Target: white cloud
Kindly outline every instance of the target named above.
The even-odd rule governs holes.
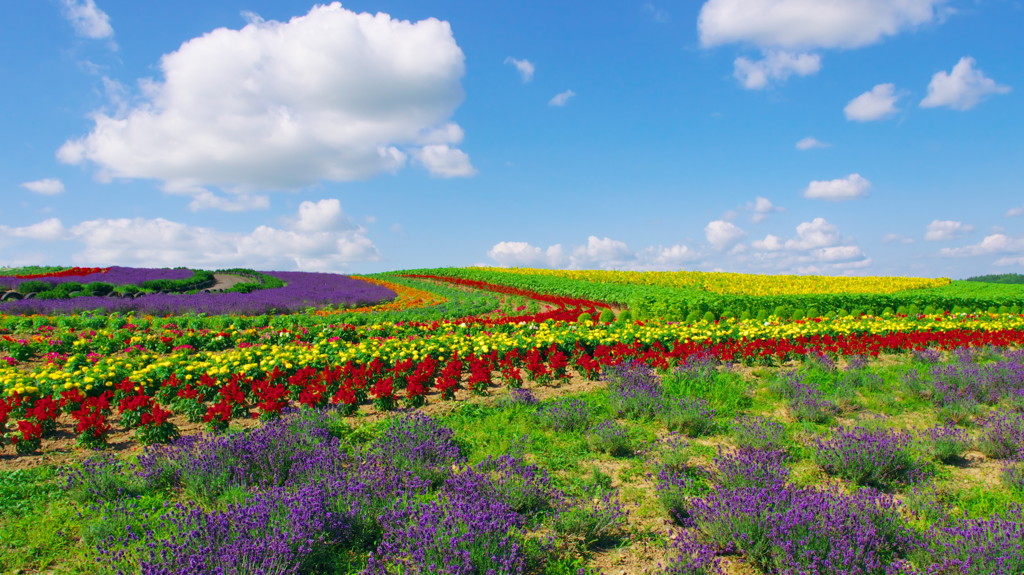
[[[746,236],[746,232],[734,224],[730,222],[722,220],[716,220],[708,223],[704,228],[706,240],[716,249],[723,251],[732,248],[742,240]]]
[[[797,238],[786,241],[785,245],[786,249],[797,250],[809,250],[835,246],[840,243],[841,239],[838,228],[823,218],[819,217],[809,222],[803,222],[796,227]]]
[[[574,91],[570,89],[560,93],[556,95],[547,103],[551,106],[561,107],[566,105],[569,99],[576,95]]]
[[[62,0],[64,17],[71,23],[76,33],[80,36],[93,39],[100,39],[112,37],[114,33],[107,14],[97,7],[94,0]]]
[[[294,230],[308,232],[322,232],[355,229],[354,224],[343,214],[340,201],[336,199],[324,199],[317,202],[305,201],[301,203],[298,212],[298,217],[294,225]]]
[[[532,81],[535,71],[535,67],[533,63],[525,59],[520,60],[512,57],[507,57],[503,63],[513,65],[518,71],[524,83]]]
[[[487,256],[501,267],[534,267],[547,268],[657,270],[677,269],[684,264],[698,260],[702,255],[687,246],[679,244],[667,247],[661,246],[650,246],[638,252],[634,252],[623,242],[609,238],[601,238],[591,235],[585,244],[566,249],[559,243],[545,249],[523,241],[506,241],[496,244],[487,252]]]
[[[770,214],[784,211],[783,208],[774,205],[771,201],[766,198],[758,196],[754,201],[746,203],[746,209],[752,212],[751,221],[754,223],[759,223],[766,219]]]
[[[1024,215],[1024,206],[1012,208],[1006,212],[1005,217],[1014,217]]]
[[[845,262],[865,259],[865,255],[859,247],[850,245],[852,246],[834,246],[822,248],[815,252],[820,262]]]
[[[423,164],[432,176],[446,178],[471,176],[477,173],[472,165],[468,154],[457,148],[452,148],[445,144],[426,145],[416,153],[417,160]]]
[[[238,194],[233,197],[225,197],[217,195],[207,190],[196,190],[193,195],[192,200],[187,207],[192,211],[200,211],[210,209],[231,212],[239,212],[260,209],[267,209],[270,205],[269,198],[264,195]]]
[[[954,239],[974,230],[973,226],[963,224],[962,222],[949,220],[942,221],[938,220],[934,220],[926,227],[925,241],[942,241]]]
[[[296,216],[283,228],[260,226],[248,233],[230,232],[158,218],[103,218],[84,221],[66,228],[55,217],[22,229],[0,226],[0,239],[62,240],[79,249],[71,258],[78,265],[132,265],[157,267],[185,265],[204,268],[245,267],[264,269],[300,269],[312,271],[341,271],[351,262],[379,260],[378,251],[361,226],[355,225],[342,211],[337,199],[328,199],[317,202],[303,202]]]
[[[61,161],[77,164],[92,162],[98,166],[100,179],[141,178],[162,180],[169,188],[188,189],[216,186],[231,192],[302,188],[320,180],[352,181],[403,168],[409,155],[458,157],[461,162],[442,163],[442,172],[453,165],[466,176],[468,159],[453,153],[463,131],[448,120],[462,100],[463,55],[447,23],[432,18],[415,23],[393,19],[386,14],[355,14],[336,3],[314,6],[308,14],[284,22],[253,20],[241,30],[221,28],[189,41],[160,60],[163,79],[141,81],[142,102],[114,118],[100,111],[93,114],[95,125],[90,135],[66,142],[57,153]],[[442,155],[429,146],[450,146]]]
[[[487,253],[488,257],[497,262],[500,267],[531,267],[552,268],[559,267],[565,263],[564,253],[561,244],[556,244],[544,250],[526,242],[510,241],[503,241],[492,247]]]
[[[874,121],[890,117],[900,111],[895,105],[901,96],[896,93],[894,84],[889,83],[876,85],[873,89],[858,96],[849,102],[843,110],[847,120],[863,122]]]
[[[972,108],[988,95],[1010,93],[1011,87],[999,85],[994,81],[986,77],[981,70],[974,69],[975,59],[963,56],[953,68],[950,74],[943,71],[934,74],[929,84],[927,96],[921,101],[920,106],[926,108],[939,107],[943,106],[962,111]]]
[[[675,269],[680,267],[684,264],[694,262],[700,258],[701,254],[685,245],[679,244],[667,247],[659,246],[654,246],[647,248],[644,252],[639,255],[639,259],[647,264],[644,267],[652,269]]]
[[[48,178],[39,180],[21,183],[21,187],[42,195],[56,195],[64,192],[65,188],[63,182],[58,179]]]
[[[843,178],[826,181],[812,181],[804,191],[803,196],[810,199],[821,199],[829,201],[841,201],[865,197],[871,187],[871,182],[856,173]]]
[[[803,222],[796,227],[796,237],[786,240],[769,233],[762,239],[751,242],[751,252],[742,256],[743,261],[762,270],[777,273],[847,273],[868,267],[872,261],[858,246],[843,240],[837,226],[820,217],[808,222]]]
[[[830,147],[830,144],[822,142],[813,137],[805,137],[797,142],[795,146],[797,150],[805,151],[810,149]]]
[[[772,50],[765,53],[761,60],[753,61],[744,57],[737,58],[734,62],[734,75],[746,89],[763,89],[773,82],[783,82],[793,75],[805,76],[817,73],[821,67],[821,60],[819,55],[806,53],[795,53],[786,51]]]
[[[61,238],[65,235],[66,231],[59,219],[55,218],[50,218],[37,223],[22,227],[11,227],[0,225],[0,237],[6,236],[8,237],[47,241],[57,240]]]
[[[781,238],[772,234],[768,234],[763,240],[756,240],[751,243],[751,247],[756,250],[765,251],[780,251],[785,249],[785,242],[783,242]]]
[[[605,237],[601,238],[591,235],[588,239],[587,244],[573,249],[571,255],[571,266],[581,268],[598,267],[608,269],[620,269],[636,257],[624,242]]]
[[[856,48],[876,43],[887,37],[939,19],[943,15],[936,9],[948,0],[806,0],[805,0],[707,0],[701,9],[698,26],[701,42],[705,47],[736,43],[750,44],[763,48],[780,48],[792,50],[802,50],[826,48]]]
[[[958,248],[944,248],[940,251],[940,255],[951,257],[973,256],[995,254],[1024,254],[1024,237],[1013,237],[1001,233],[997,233],[985,237],[980,243]]]

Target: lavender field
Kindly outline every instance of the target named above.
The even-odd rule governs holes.
[[[284,287],[256,290],[250,293],[153,293],[131,298],[85,296],[62,299],[26,299],[0,303],[0,313],[24,315],[42,314],[47,315],[89,312],[113,313],[135,313],[162,316],[190,313],[201,313],[211,315],[259,315],[271,313],[287,313],[328,306],[355,307],[374,304],[393,299],[396,295],[392,290],[347,276],[335,274],[296,272],[266,272],[271,276],[284,281]],[[47,278],[46,282],[56,284],[72,282],[100,281],[117,285],[136,285],[153,280],[182,280],[192,276],[192,270],[179,270],[113,267],[106,273],[75,277]],[[11,278],[3,280],[15,287],[27,280]]]
[[[67,467],[3,473],[0,550],[4,569],[37,565],[70,573],[338,573],[575,574],[579,573],[758,574],[1018,574],[1024,571],[1024,511],[1024,351],[967,347],[949,352],[929,350],[875,359],[814,357],[783,367],[750,369],[697,358],[662,373],[640,363],[611,368],[600,381],[575,380],[562,388],[534,384],[440,410],[445,404],[379,419],[333,411],[296,410],[248,431],[188,436],[166,445],[154,445],[129,458],[108,451]],[[65,527],[24,531],[28,521]]]

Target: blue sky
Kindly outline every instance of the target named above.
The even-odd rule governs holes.
[[[223,267],[364,273],[418,267],[475,265],[958,277],[1023,271],[1024,265],[1024,66],[1024,3],[1018,0],[750,0],[579,2],[358,1],[321,5],[284,0],[153,3],[122,0],[15,0],[0,27],[0,124],[0,265],[48,264]]]

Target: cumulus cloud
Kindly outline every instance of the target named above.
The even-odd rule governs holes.
[[[830,144],[822,142],[813,137],[805,137],[797,142],[795,146],[797,150],[804,151],[813,149],[830,147]]]
[[[591,235],[585,245],[574,248],[571,254],[571,266],[583,268],[596,267],[611,269],[618,269],[624,267],[631,260],[635,259],[635,255],[624,242],[605,237],[601,238]]]
[[[900,97],[896,92],[894,84],[889,83],[876,85],[873,89],[858,96],[849,102],[843,110],[847,120],[863,122],[880,120],[892,116],[900,111],[895,105]]]
[[[413,23],[378,14],[353,13],[337,3],[314,6],[308,14],[281,23],[254,18],[241,30],[220,28],[185,43],[159,61],[163,79],[141,81],[141,102],[121,114],[93,113],[94,128],[87,136],[67,141],[58,152],[59,159],[71,164],[95,163],[99,179],[138,178],[162,180],[168,188],[200,190],[211,185],[232,192],[301,188],[321,180],[352,181],[403,168],[410,156],[421,158],[421,165],[441,176],[469,175],[468,157],[454,146],[462,139],[462,129],[448,121],[462,99],[463,55],[447,22],[429,19]]]
[[[468,154],[459,149],[451,147],[445,144],[426,145],[415,154],[417,160],[424,165],[432,176],[442,178],[465,177],[471,176],[477,173],[472,165]]]
[[[764,238],[750,242],[751,252],[743,255],[746,261],[767,271],[780,272],[787,271],[801,273],[846,273],[869,266],[872,261],[859,247],[848,240],[844,241],[837,227],[820,216],[809,222],[803,222],[796,226],[796,236],[785,240],[773,234],[767,234]]]
[[[773,50],[765,53],[761,60],[753,61],[744,57],[737,58],[734,62],[734,75],[746,89],[762,89],[774,82],[781,83],[793,75],[805,76],[817,73],[821,67],[821,60],[819,55],[806,53],[796,53],[785,51]]]
[[[928,241],[942,241],[954,239],[974,230],[973,226],[967,225],[958,221],[946,220],[942,221],[938,220],[933,220],[927,227],[924,239]]]
[[[0,225],[0,237],[23,238],[32,240],[51,241],[60,239],[65,235],[66,231],[61,221],[56,218],[50,218],[37,223],[22,227],[11,227]]]
[[[715,220],[707,224],[704,229],[706,241],[716,249],[722,251],[727,250],[735,246],[746,236],[746,232],[734,224],[730,222],[722,220]]]
[[[812,181],[804,191],[803,196],[810,199],[822,199],[828,201],[841,201],[865,197],[872,185],[867,179],[855,173],[843,178],[826,181]]]
[[[576,95],[574,91],[570,89],[555,95],[548,103],[551,106],[561,107],[566,105],[568,103],[569,99]]]
[[[538,267],[542,268],[660,270],[675,269],[699,259],[701,254],[685,245],[661,246],[650,246],[638,252],[633,251],[626,243],[608,237],[602,238],[590,235],[585,244],[566,248],[561,243],[544,248],[520,241],[504,241],[494,245],[487,253],[488,257],[502,267]]]
[[[783,211],[783,208],[774,205],[771,201],[766,198],[759,196],[753,201],[746,204],[745,208],[752,212],[751,219],[752,223],[760,223],[771,214]]]
[[[514,241],[503,241],[495,245],[487,252],[487,256],[503,267],[529,267],[552,268],[563,266],[565,260],[564,251],[559,243],[544,249],[534,246],[526,242]]]
[[[204,189],[199,190],[187,190],[192,195],[192,199],[188,206],[191,211],[214,210],[233,212],[240,212],[258,209],[267,209],[270,205],[269,198],[264,195],[239,194],[229,197],[218,195]]]
[[[1024,206],[1020,206],[1018,207],[1012,208],[1006,212],[1005,217],[1015,217],[1019,216],[1024,215]]]
[[[283,227],[260,226],[247,233],[231,232],[158,218],[104,218],[87,220],[66,228],[56,217],[22,229],[0,226],[0,238],[24,238],[36,240],[63,240],[79,247],[72,259],[79,265],[135,265],[153,267],[185,265],[204,268],[253,267],[264,269],[297,269],[313,271],[341,271],[351,262],[379,260],[379,252],[362,228],[345,216],[337,199],[327,199],[316,202],[302,202],[296,216]]]
[[[503,63],[513,65],[519,73],[524,83],[532,81],[535,71],[535,65],[527,59],[518,59],[511,57],[507,57]]]
[[[943,15],[941,8],[948,0],[830,0],[826,3],[819,0],[707,0],[702,6],[698,21],[698,28],[701,44],[707,48],[730,44],[758,47],[764,57],[760,62],[738,57],[734,63],[734,74],[747,89],[760,89],[775,81],[783,81],[790,76],[813,74],[821,68],[820,56],[811,52],[824,49],[850,49],[874,44],[889,36],[941,19]]]
[[[56,195],[64,192],[65,188],[63,182],[58,179],[47,178],[39,180],[21,183],[21,187],[42,195]]]
[[[92,39],[100,39],[112,37],[114,32],[107,14],[97,7],[94,0],[62,0],[63,15],[71,24],[77,35]]]
[[[761,47],[801,50],[828,48],[856,48],[876,43],[885,38],[939,19],[942,15],[939,9],[948,0],[831,0],[824,5],[820,0],[707,0],[701,9],[698,26],[701,43],[707,47],[735,43],[750,44]]]
[[[996,254],[1003,254],[1024,255],[1024,237],[1015,237],[1000,233],[996,233],[985,237],[980,243],[958,248],[944,248],[940,251],[940,255],[951,257],[955,257],[974,256]]]
[[[940,107],[948,107],[955,110],[965,111],[977,105],[981,100],[990,95],[1005,94],[1011,91],[1010,87],[997,84],[994,80],[986,77],[981,70],[974,69],[975,59],[963,56],[950,72],[941,71],[934,74],[929,84],[927,96],[921,101],[920,106],[925,108]]]
[[[797,238],[786,241],[785,248],[795,250],[809,250],[835,246],[840,243],[841,239],[838,228],[823,218],[819,217],[809,222],[803,222],[796,227]]]

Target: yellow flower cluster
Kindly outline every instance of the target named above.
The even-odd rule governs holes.
[[[152,388],[173,374],[183,381],[197,382],[204,374],[224,383],[235,373],[257,378],[277,367],[287,371],[309,366],[320,368],[352,361],[362,363],[378,358],[389,364],[408,359],[416,361],[428,356],[440,359],[456,353],[462,356],[549,347],[552,343],[572,347],[576,342],[612,346],[618,343],[632,343],[715,342],[737,339],[789,339],[820,334],[836,335],[934,332],[964,329],[983,331],[1024,330],[1024,316],[1017,314],[984,314],[980,315],[901,317],[846,317],[803,322],[737,320],[680,324],[659,321],[644,323],[524,323],[483,328],[443,322],[437,329],[417,328],[400,336],[366,337],[356,343],[325,336],[316,336],[312,342],[271,343],[218,351],[197,352],[183,349],[165,355],[134,352],[105,356],[94,363],[82,360],[89,349],[78,350],[65,364],[46,364],[33,366],[0,364],[0,394],[49,393],[75,387],[90,390],[97,386],[110,387],[125,378]],[[365,328],[367,333],[395,331],[396,325],[384,324]]]
[[[526,268],[478,268],[491,272],[500,272],[530,275],[544,275],[581,281],[680,288],[697,288],[719,294],[760,296],[771,295],[837,294],[854,293],[886,294],[900,291],[944,286],[950,283],[949,278],[877,277],[850,277],[742,274],[734,273],[685,271],[671,272],[648,272],[593,270],[557,270]]]

